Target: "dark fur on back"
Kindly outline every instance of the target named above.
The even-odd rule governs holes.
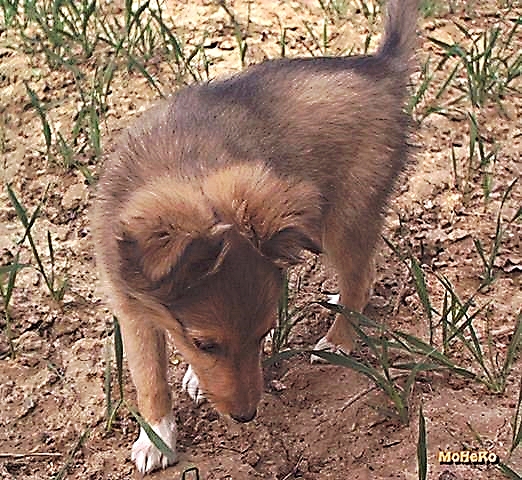
[[[409,119],[402,109],[406,92],[407,74],[392,67],[389,59],[383,56],[279,60],[266,62],[230,79],[186,88],[148,112],[123,138],[101,180],[99,190],[98,214],[113,217],[129,199],[131,193],[165,175],[172,176],[188,182],[230,165],[262,162],[281,178],[311,182],[319,187],[324,211],[342,200],[343,215],[374,218],[380,215],[397,177],[407,161]],[[102,256],[109,239],[119,234],[117,221],[101,224]],[[117,258],[114,244],[109,257]]]

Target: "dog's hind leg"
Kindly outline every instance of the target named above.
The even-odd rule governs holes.
[[[147,473],[159,468],[164,468],[176,462],[176,430],[175,421],[172,411],[171,396],[167,376],[167,364],[166,335],[164,331],[145,318],[136,318],[136,313],[118,311],[118,316],[120,323],[131,376],[136,387],[138,398],[138,405],[140,413],[153,429],[172,450],[173,455],[167,456],[160,452],[151,441],[143,428],[140,429],[140,434],[132,449],[132,459],[141,473]]]
[[[369,300],[374,279],[375,273],[374,251],[380,229],[380,219],[373,225],[361,221],[354,222],[348,227],[337,219],[327,222],[328,230],[325,236],[324,246],[329,261],[339,274],[340,298],[339,303],[349,310],[358,312],[362,312]],[[318,350],[341,351],[347,354],[353,350],[356,334],[351,322],[357,321],[353,316],[349,319],[339,313],[327,334],[314,347]]]

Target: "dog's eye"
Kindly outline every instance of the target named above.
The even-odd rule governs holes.
[[[218,353],[218,352],[220,348],[219,344],[215,342],[210,340],[198,339],[194,338],[193,341],[194,346],[199,350],[203,352],[212,354],[213,353]]]

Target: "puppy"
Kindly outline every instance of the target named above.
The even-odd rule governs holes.
[[[124,136],[108,159],[98,187],[94,223],[96,255],[100,273],[113,309],[120,322],[132,378],[136,386],[140,413],[175,453],[176,432],[167,377],[166,331],[190,366],[182,383],[194,400],[209,399],[218,411],[242,423],[254,419],[263,388],[261,357],[263,338],[274,326],[284,271],[301,260],[302,251],[324,252],[339,274],[341,301],[347,308],[361,312],[367,302],[372,276],[372,258],[382,225],[383,210],[398,176],[407,162],[409,119],[403,111],[415,35],[417,0],[391,0],[388,5],[385,38],[374,56],[271,60],[225,80],[187,87],[149,111]],[[142,430],[131,453],[139,471],[145,473],[177,461],[160,453]],[[353,348],[354,333],[348,321],[340,315],[318,345],[348,352]]]

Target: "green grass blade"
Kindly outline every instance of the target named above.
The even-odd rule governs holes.
[[[425,277],[424,273],[419,263],[416,258],[412,255],[410,255],[410,268],[412,275],[414,279],[415,287],[429,321],[430,327],[430,344],[434,343],[433,342],[433,310],[429,296]]]
[[[35,109],[41,119],[44,137],[48,152],[52,143],[52,136],[51,132],[50,125],[46,117],[45,111],[39,99],[34,91],[30,87],[28,83],[24,80],[24,84],[32,105]]]
[[[397,393],[392,382],[387,379],[374,368],[364,364],[348,356],[325,351],[313,350],[306,353],[314,355],[332,364],[347,367],[365,376],[371,380],[382,390],[389,396],[396,405],[396,401]]]
[[[508,479],[513,480],[522,480],[522,473],[518,473],[514,471],[514,470],[504,463],[502,462],[501,462],[496,466]]]
[[[57,474],[53,475],[50,480],[64,480],[67,476],[69,467],[73,464],[74,458],[77,452],[81,449],[91,432],[91,428],[87,428],[83,433],[78,439],[71,449],[67,458],[64,464]]]
[[[22,206],[18,199],[16,195],[9,184],[7,186],[8,196],[15,209],[17,215],[20,220],[25,228],[28,229],[29,222],[26,209]]]
[[[410,347],[412,352],[424,355],[427,358],[434,360],[441,365],[466,378],[477,380],[477,375],[472,372],[453,363],[448,357],[444,355],[432,346],[413,336],[402,332],[394,331],[393,335],[401,339],[405,340]]]
[[[117,377],[120,399],[123,400],[124,396],[123,368],[123,343],[120,326],[117,318],[113,315],[114,339],[114,343],[115,353],[117,372]]]
[[[426,480],[427,476],[427,450],[426,429],[425,418],[424,418],[422,405],[421,403],[419,413],[419,422],[417,450],[418,474],[419,480]]]
[[[172,450],[161,438],[143,418],[133,408],[126,404],[127,407],[140,426],[144,430],[151,441],[158,450],[164,455],[169,458],[174,458],[176,455]]]
[[[506,378],[514,362],[517,351],[521,348],[522,342],[522,313],[519,313],[516,323],[514,331],[506,353],[506,357],[502,369],[502,377]]]
[[[512,423],[513,434],[512,439],[512,444],[510,448],[510,454],[519,446],[522,441],[522,377],[520,383],[518,399]]]

